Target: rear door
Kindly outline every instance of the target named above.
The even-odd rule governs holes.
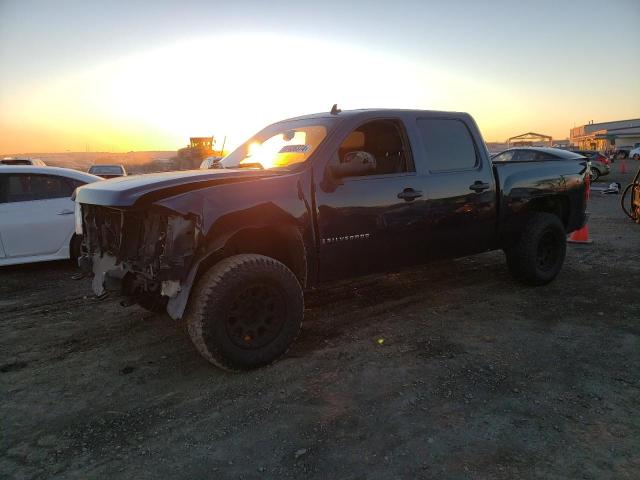
[[[490,160],[484,149],[474,124],[462,118],[444,117],[425,117],[416,119],[415,131],[417,148],[416,159],[416,169],[424,185],[424,225],[421,242],[428,257],[457,256],[479,252],[490,248],[496,240],[497,205],[496,186]]]
[[[74,228],[74,204],[70,198],[75,186],[71,180],[61,176],[23,173],[4,173],[0,178],[0,228],[5,257],[33,256],[54,254],[67,245]]]

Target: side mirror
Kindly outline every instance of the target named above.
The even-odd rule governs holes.
[[[345,154],[342,160],[331,165],[331,171],[334,177],[338,178],[369,175],[375,172],[376,168],[376,158],[371,154],[364,151],[353,151]]]

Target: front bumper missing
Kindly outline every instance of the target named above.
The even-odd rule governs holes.
[[[151,295],[168,299],[168,312],[172,318],[180,318],[186,304],[193,275],[195,254],[200,237],[196,219],[159,211],[134,212],[89,205],[82,208],[85,236],[85,255],[79,259],[79,265],[86,274],[93,273],[92,289],[98,297],[108,292],[118,292],[130,299],[127,304],[135,302],[137,298]],[[180,307],[175,307],[175,302],[179,303]]]

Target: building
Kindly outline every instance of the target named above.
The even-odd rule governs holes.
[[[633,148],[640,145],[640,118],[634,119],[595,123],[591,122],[585,125],[575,127],[570,130],[570,140],[572,145],[580,149],[587,150],[609,151],[624,148]]]
[[[543,146],[548,147],[552,146],[553,140],[551,136],[540,134],[533,132],[530,132],[511,137],[507,140],[509,147],[537,146]]]

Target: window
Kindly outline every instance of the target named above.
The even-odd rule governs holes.
[[[4,175],[0,182],[0,202],[7,203],[70,197],[75,187],[66,178],[48,175],[28,174],[10,174]]]
[[[499,154],[492,158],[493,162],[503,162],[512,161],[515,152],[512,150],[508,151],[506,151]]]
[[[477,164],[477,157],[475,147],[470,134],[465,124],[459,120],[451,119],[418,119],[418,125],[426,154],[426,160],[429,170],[433,172],[443,171],[473,169]]]
[[[382,175],[414,171],[409,149],[405,147],[406,143],[403,139],[403,131],[399,122],[394,120],[375,120],[364,124],[349,134],[338,149],[339,160],[344,162],[344,157],[348,152],[363,151],[372,155],[376,161],[376,170],[370,175]]]
[[[327,125],[321,124],[309,124],[308,122],[292,121],[272,125],[256,135],[223,159],[220,163],[226,168],[255,168],[259,169],[286,168],[306,161],[326,137],[328,130]]]
[[[550,160],[557,158],[545,152],[529,149],[523,149],[519,150],[516,150],[512,161],[521,162],[528,162]]]
[[[96,175],[123,175],[124,173],[123,167],[115,165],[95,165],[89,168],[89,173]]]

